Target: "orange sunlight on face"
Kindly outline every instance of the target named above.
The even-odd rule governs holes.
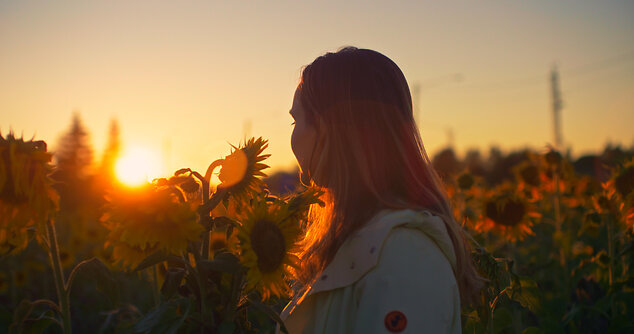
[[[162,167],[161,160],[158,153],[146,148],[136,147],[128,150],[118,159],[115,165],[115,173],[120,182],[129,186],[137,186],[143,184],[161,176]]]

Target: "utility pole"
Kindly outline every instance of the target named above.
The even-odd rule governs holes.
[[[420,110],[420,96],[423,89],[426,91],[434,87],[440,86],[446,83],[451,82],[461,82],[463,78],[462,74],[458,73],[452,73],[454,74],[445,75],[426,80],[426,81],[421,84],[420,82],[415,82],[411,88],[413,108],[414,118],[415,122],[419,125],[421,111]]]
[[[559,87],[559,74],[556,66],[554,66],[551,72],[551,78],[552,100],[553,119],[554,131],[554,140],[555,148],[559,151],[563,150],[563,145],[561,127],[561,112],[563,104]]]
[[[561,110],[563,105],[559,87],[559,76],[556,64],[551,71],[551,78],[552,100],[554,133],[555,149],[561,153],[563,149],[561,127]],[[554,173],[553,183],[555,187],[555,193],[553,197],[554,205],[555,217],[556,235],[561,233],[561,218],[559,181],[560,171],[558,167]],[[560,262],[564,267],[566,263],[563,247],[559,247],[560,253]]]

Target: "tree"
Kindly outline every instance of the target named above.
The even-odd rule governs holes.
[[[57,151],[55,154],[57,168],[56,177],[59,181],[69,181],[72,179],[80,180],[88,177],[93,160],[93,150],[90,143],[89,134],[82,122],[79,114],[75,112],[72,117],[71,126],[67,133],[62,136],[58,145]]]
[[[103,228],[98,221],[99,211],[103,201],[103,191],[96,185],[93,168],[93,149],[90,143],[89,131],[84,126],[78,113],[73,113],[70,129],[61,137],[54,155],[56,163],[55,171],[52,176],[56,183],[55,187],[60,196],[60,210],[56,220],[57,233],[61,243],[77,252],[84,248],[85,243],[96,237]]]
[[[101,162],[101,178],[107,182],[105,183],[112,183],[115,177],[115,165],[116,161],[120,155],[121,151],[120,132],[118,122],[115,118],[110,121],[110,124],[107,143],[105,148]]]
[[[432,164],[434,168],[438,174],[441,178],[445,179],[452,176],[459,172],[462,168],[461,164],[458,160],[452,148],[446,148],[434,156],[432,160]]]

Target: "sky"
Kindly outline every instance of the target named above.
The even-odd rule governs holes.
[[[553,141],[550,71],[557,66],[563,102],[562,129],[564,143],[574,156],[600,151],[608,142],[632,148],[634,141],[634,4],[632,0],[500,1],[60,1],[0,1],[0,130],[47,141],[53,152],[62,134],[69,129],[73,112],[78,112],[90,132],[97,162],[106,143],[109,123],[113,118],[119,122],[122,142],[127,147],[142,146],[161,153],[166,175],[183,166],[204,172],[209,163],[230,153],[230,144],[239,144],[247,135],[269,139],[270,167],[289,170],[296,165],[290,146],[292,99],[302,67],[324,53],[349,45],[377,50],[397,62],[412,87],[419,87],[415,102],[424,145],[430,155],[450,145],[460,154],[471,148],[487,152],[492,144],[505,151],[524,148],[542,150]]]

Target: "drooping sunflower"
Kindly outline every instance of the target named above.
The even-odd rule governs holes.
[[[252,138],[247,141],[243,147],[237,148],[232,145],[233,152],[225,158],[222,163],[222,167],[218,176],[221,183],[218,187],[220,189],[225,189],[231,194],[239,198],[246,198],[248,192],[258,191],[264,184],[262,180],[257,177],[267,177],[262,171],[270,166],[260,163],[271,155],[262,153],[268,146],[268,141],[261,138],[256,139]]]
[[[486,232],[493,232],[512,242],[524,239],[528,235],[534,235],[532,229],[533,223],[530,218],[538,218],[542,216],[537,212],[529,201],[513,192],[505,191],[496,195],[492,195],[483,201],[481,217],[476,223],[475,230]]]
[[[43,231],[43,225],[51,213],[56,210],[59,197],[52,187],[52,182],[49,176],[52,168],[49,163],[52,156],[47,150],[46,143],[42,141],[25,141],[21,138],[17,138],[10,132],[5,139],[0,133],[0,253],[4,253],[21,250],[25,247],[33,230]]]
[[[106,206],[106,211],[101,219],[105,227],[109,230],[106,247],[113,246],[113,258],[127,267],[132,267],[139,263],[144,257],[158,250],[162,250],[174,254],[179,254],[186,249],[188,242],[198,240],[203,229],[197,222],[197,217],[195,204],[181,201],[173,189],[166,187],[159,187],[149,184],[142,187],[131,189],[120,189],[112,193],[108,197],[109,202]]]
[[[288,217],[288,204],[281,200],[277,200],[272,203],[268,203],[265,196],[256,196],[241,218],[242,225],[238,228],[238,236],[241,252],[241,261],[247,269],[247,289],[258,289],[265,300],[272,296],[289,296],[290,288],[284,279],[291,277],[291,270],[299,268],[299,259],[296,255],[299,250],[297,243],[301,231],[297,223]]]

